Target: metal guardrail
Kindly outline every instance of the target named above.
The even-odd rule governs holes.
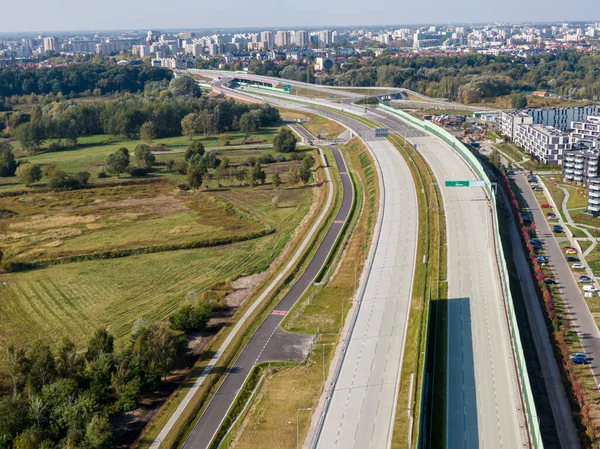
[[[521,384],[522,393],[525,405],[529,431],[533,446],[537,449],[542,449],[543,445],[534,401],[525,360],[512,297],[510,290],[510,280],[503,249],[501,245],[496,199],[491,182],[481,164],[471,152],[457,139],[451,134],[442,128],[434,124],[420,120],[405,112],[385,105],[378,106],[385,111],[396,115],[415,126],[425,130],[441,139],[458,153],[480,179],[485,181],[485,187],[488,196],[493,206],[493,222],[494,226],[497,258],[499,263],[503,289],[506,299],[508,315],[513,341],[513,346],[516,358]]]

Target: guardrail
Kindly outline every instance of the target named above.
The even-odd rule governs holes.
[[[485,182],[485,188],[493,207],[493,220],[495,235],[497,259],[499,263],[503,289],[505,295],[510,326],[513,339],[513,345],[517,363],[523,397],[525,405],[529,431],[533,446],[537,449],[542,449],[543,445],[534,401],[521,342],[512,296],[510,290],[510,280],[503,249],[500,243],[501,241],[498,220],[496,199],[491,182],[481,164],[465,145],[444,129],[434,124],[419,119],[403,111],[395,109],[384,104],[379,106],[382,110],[396,115],[413,125],[426,131],[438,137],[457,152],[479,178]]]

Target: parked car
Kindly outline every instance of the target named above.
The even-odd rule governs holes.
[[[583,291],[586,292],[598,292],[599,290],[598,288],[592,285],[587,285],[583,286]]]
[[[593,281],[590,277],[586,276],[580,276],[578,280],[582,283],[592,283]]]
[[[533,244],[532,246],[534,250],[539,250],[543,249],[543,246],[540,244]]]
[[[567,254],[573,255],[577,254],[577,251],[575,249],[569,249],[564,252]]]
[[[544,189],[541,187],[536,185],[536,186],[533,187],[533,190],[536,191],[541,191]]]
[[[570,246],[566,246],[562,249],[566,252],[568,250],[573,250],[576,249]]]
[[[544,278],[544,283],[549,285],[553,284],[557,284],[557,283],[554,279],[550,278],[546,278],[545,280]]]
[[[574,353],[570,355],[570,357],[571,361],[575,364],[585,364],[587,361],[587,357],[585,353]]]
[[[522,215],[522,219],[523,223],[528,224],[530,224],[532,221],[531,217],[530,217],[527,215]]]
[[[542,255],[537,255],[536,258],[539,263],[543,264],[547,263],[547,258]]]
[[[566,259],[569,262],[579,262],[579,259],[577,257],[571,256],[567,256]]]
[[[541,239],[537,238],[531,238],[530,241],[533,245],[540,245],[544,242]]]
[[[548,217],[549,220],[556,220],[559,218],[554,214],[549,214]]]
[[[547,203],[542,203],[541,206],[543,208],[550,208],[551,206]]]
[[[583,269],[586,267],[583,265],[578,263],[574,263],[572,266],[573,269]]]

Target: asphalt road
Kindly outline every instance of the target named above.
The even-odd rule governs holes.
[[[566,259],[545,217],[545,213],[540,207],[531,188],[526,179],[524,174],[515,174],[515,181],[521,190],[524,198],[528,205],[532,218],[536,225],[536,230],[539,237],[544,243],[544,249],[560,287],[566,306],[567,310],[571,317],[572,326],[578,334],[584,351],[591,360],[590,366],[596,382],[600,387],[600,332],[596,324]],[[593,301],[599,301],[596,297]]]
[[[384,189],[383,219],[372,265],[367,268],[364,295],[359,299],[360,307],[355,325],[350,335],[350,339],[324,421],[318,437],[317,447],[325,449],[339,449],[387,448],[392,429],[409,309],[415,262],[418,218],[416,194],[410,170],[398,151],[386,139],[368,142],[376,159],[379,163]]]
[[[260,326],[246,345],[225,378],[217,392],[201,416],[188,438],[184,444],[185,448],[195,449],[206,448],[217,431],[228,410],[251,370],[258,362],[286,360],[285,355],[290,353],[292,360],[298,352],[292,350],[288,351],[282,350],[282,342],[287,339],[288,345],[296,346],[296,341],[289,339],[279,326],[285,315],[292,307],[310,285],[323,265],[341,230],[351,208],[353,191],[345,163],[338,149],[331,147],[342,181],[343,193],[341,204],[334,220],[306,270],[301,275],[275,308],[276,313],[270,314]]]
[[[510,336],[504,308],[500,279],[496,266],[490,206],[482,188],[446,188],[444,180],[475,180],[475,175],[455,151],[432,135],[410,139],[429,163],[441,188],[446,215],[448,274],[447,436],[447,448],[521,448],[526,440],[521,428],[524,418],[521,411],[520,393],[516,381],[516,371],[513,363]],[[389,118],[382,121],[390,128],[400,130],[393,125],[401,119]]]

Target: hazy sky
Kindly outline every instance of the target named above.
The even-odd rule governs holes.
[[[244,27],[296,27],[364,25],[510,21],[555,21],[600,20],[600,0],[422,0],[268,0],[251,2],[247,0],[108,0],[99,1],[80,0],[29,0],[25,2],[5,1],[0,7],[0,32],[27,31],[141,29]]]

